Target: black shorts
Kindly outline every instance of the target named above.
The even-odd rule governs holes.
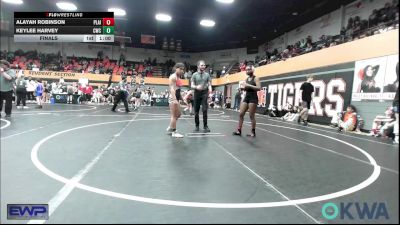
[[[179,103],[180,100],[184,100],[183,99],[181,95],[181,91],[180,89],[176,89],[175,94],[176,99]],[[173,98],[170,96],[168,100],[170,104],[171,103],[173,102]]]
[[[304,101],[303,99],[302,103],[302,107],[305,108],[306,108],[310,109],[311,105],[311,101]]]
[[[177,101],[178,100],[179,102],[179,100],[183,100],[182,96],[181,95],[181,90],[179,89],[177,89],[175,93]]]
[[[243,102],[249,104],[251,103],[258,104],[258,97],[256,96],[247,96],[247,94],[243,100]]]

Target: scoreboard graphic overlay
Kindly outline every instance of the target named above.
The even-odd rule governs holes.
[[[114,12],[31,12],[14,12],[14,41],[17,42],[114,42]]]

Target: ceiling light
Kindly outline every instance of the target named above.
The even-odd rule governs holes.
[[[207,27],[211,27],[215,26],[215,22],[212,20],[203,19],[202,21],[201,19],[200,25]]]
[[[13,4],[23,4],[23,1],[21,0],[2,0],[2,2]]]
[[[298,12],[293,12],[292,14],[293,16],[297,16],[298,14]]]
[[[230,4],[234,2],[234,0],[215,0],[218,2],[226,4]]]
[[[156,19],[160,21],[167,22],[171,21],[172,18],[170,18],[172,17],[166,14],[160,14],[162,13],[158,14],[155,16]]]
[[[73,11],[77,10],[76,4],[75,6],[73,3],[65,2],[59,2],[55,4],[57,5],[57,7],[62,10]]]
[[[114,12],[114,16],[124,16],[126,15],[126,11],[122,9],[116,8],[110,8],[109,7],[108,12]]]

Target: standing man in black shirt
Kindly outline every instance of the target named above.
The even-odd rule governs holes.
[[[301,104],[303,108],[301,112],[300,111],[300,116],[298,120],[298,123],[300,123],[302,119],[303,121],[303,125],[306,126],[308,125],[308,112],[311,107],[312,95],[312,94],[314,91],[314,86],[310,83],[313,81],[313,77],[314,76],[310,75],[308,76],[307,77],[307,81],[302,84],[300,88],[302,97],[302,101]]]
[[[194,91],[194,100],[195,122],[195,126],[196,124],[195,132],[199,132],[199,123],[200,125],[199,117],[200,105],[202,106],[203,118],[204,132],[210,132],[210,129],[208,128],[207,119],[208,101],[207,103],[209,93],[213,92],[212,91],[211,78],[209,74],[205,72],[206,66],[205,61],[201,60],[197,62],[198,71],[192,75],[191,82],[191,87]]]

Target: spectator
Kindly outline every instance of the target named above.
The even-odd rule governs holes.
[[[398,63],[396,67],[397,79],[397,88],[395,97],[392,104],[395,115],[394,131],[393,132],[395,137],[394,138],[394,144],[399,144],[399,88],[398,90],[399,84],[399,65]]]
[[[285,49],[281,54],[281,58],[284,60],[287,60],[285,59],[292,57],[290,56],[290,52],[289,48]]]
[[[293,108],[292,103],[291,105],[288,101],[282,108],[282,109],[279,114],[280,114],[280,117],[282,117],[286,115],[287,113],[292,112],[293,112]]]
[[[342,27],[340,31],[340,41],[343,42],[345,41],[346,33],[346,28],[344,27]]]
[[[314,86],[310,83],[312,82],[314,78],[312,75],[308,75],[307,77],[307,81],[302,84],[300,88],[302,97],[302,105],[303,109],[300,113],[300,117],[301,116],[298,121],[298,123],[300,123],[302,119],[305,127],[306,126],[308,125],[308,112],[311,107],[312,98],[312,94],[314,91]]]
[[[36,88],[36,83],[33,79],[32,81],[32,77],[29,76],[28,78],[27,91],[27,98],[28,102],[34,102],[34,94],[33,94]]]
[[[44,90],[43,83],[42,85],[42,80],[38,80],[35,91],[35,93],[37,101],[37,107],[35,107],[41,109],[43,108],[42,103],[42,97]]]
[[[226,67],[224,65],[222,69],[221,75],[224,76],[226,72]]]
[[[231,97],[226,97],[225,104],[224,103],[224,108],[230,109],[231,107],[231,101],[232,103]]]
[[[10,64],[8,61],[4,60],[0,60],[0,115],[3,107],[3,100],[5,100],[5,109],[6,117],[11,117],[12,109],[12,104],[13,84],[16,78],[16,74],[14,70],[10,69]]]
[[[18,78],[16,81],[16,85],[17,103],[17,109],[22,109],[20,108],[26,109],[26,99],[27,91],[26,89],[28,84],[27,81],[26,81],[23,73],[20,73]],[[23,106],[21,107],[20,105],[21,99]]]
[[[302,49],[305,49],[307,47],[307,43],[305,39],[303,38],[300,42],[300,46],[298,46]]]
[[[64,78],[62,76],[59,80],[59,84],[63,85],[64,84],[65,84]]]
[[[269,105],[271,106],[267,109],[266,114],[271,117],[278,117],[278,113],[279,114],[276,106],[274,105]]]
[[[145,72],[144,71],[144,68],[143,64],[139,64],[138,71],[136,72],[141,73]]]
[[[282,120],[292,122],[297,121],[300,116],[300,112],[302,111],[302,107],[296,107],[298,106],[291,107],[290,103],[289,106],[287,109],[287,113],[282,117],[281,118]]]
[[[393,13],[391,12],[393,12],[391,8],[391,4],[389,3],[385,3],[385,6],[379,10],[379,22],[381,23],[385,23],[389,21],[391,19],[393,19],[393,15],[392,15]]]
[[[49,102],[50,96],[50,92],[51,88],[50,84],[46,81],[43,81],[44,90],[43,95],[43,102]]]
[[[125,57],[123,53],[121,53],[120,56],[118,63],[119,67],[120,66],[124,65],[122,64],[125,63]]]
[[[313,48],[312,44],[308,42],[307,44],[307,48],[305,50],[306,53],[308,53],[312,51],[313,49]]]
[[[331,47],[335,46],[339,43],[335,40],[331,42],[329,46],[330,47]]]
[[[210,76],[213,76],[213,71],[214,73],[213,68],[212,69],[210,66],[209,71]]]
[[[355,22],[354,20],[353,33],[353,38],[358,37],[361,33],[361,22],[359,17],[356,17]]]
[[[93,95],[92,100],[94,103],[99,104],[103,101],[103,95],[101,90],[99,89],[97,89],[93,91]]]
[[[67,87],[67,104],[72,104],[73,100],[73,95],[75,91],[73,86],[70,84],[68,84]]]
[[[377,25],[378,25],[379,17],[378,19],[379,14],[378,16],[378,10],[376,9],[374,9],[372,13],[369,17],[368,19],[369,27],[373,27]]]
[[[352,29],[354,24],[354,20],[351,16],[348,20],[347,27],[346,25],[346,30]]]
[[[353,24],[354,24],[353,18],[350,17],[348,21],[348,23],[346,29],[346,39],[344,40],[349,41],[351,41],[353,38],[353,32],[354,34],[353,30],[354,26]]]
[[[290,53],[291,57],[294,57],[299,55],[303,52],[302,51],[300,47],[300,42],[298,42],[292,47],[292,51]]]
[[[240,88],[238,88],[236,93],[235,96],[235,100],[233,110],[238,111],[239,109],[240,104],[241,100],[241,93],[242,95],[241,91],[242,92]]]
[[[339,113],[338,115],[334,115],[331,122],[332,124],[336,124],[338,127],[338,131],[340,131],[344,130],[345,132],[349,131],[353,131],[356,129],[357,121],[357,116],[356,109],[353,105],[349,105],[344,113]]]
[[[92,86],[88,84],[88,85],[85,90],[86,100],[86,101],[90,102],[92,97],[93,89],[93,87]]]
[[[312,43],[312,39],[311,35],[308,35],[306,41],[308,43]]]
[[[241,72],[246,70],[246,61],[239,64],[241,65],[240,66],[239,65],[240,69]]]
[[[377,115],[374,120],[372,124],[372,127],[370,132],[369,135],[372,136],[378,137],[379,136],[388,136],[388,133],[386,133],[389,128],[391,128],[393,133],[393,128],[395,120],[396,120],[395,115],[395,113],[392,107],[388,107],[385,112],[385,115]]]

